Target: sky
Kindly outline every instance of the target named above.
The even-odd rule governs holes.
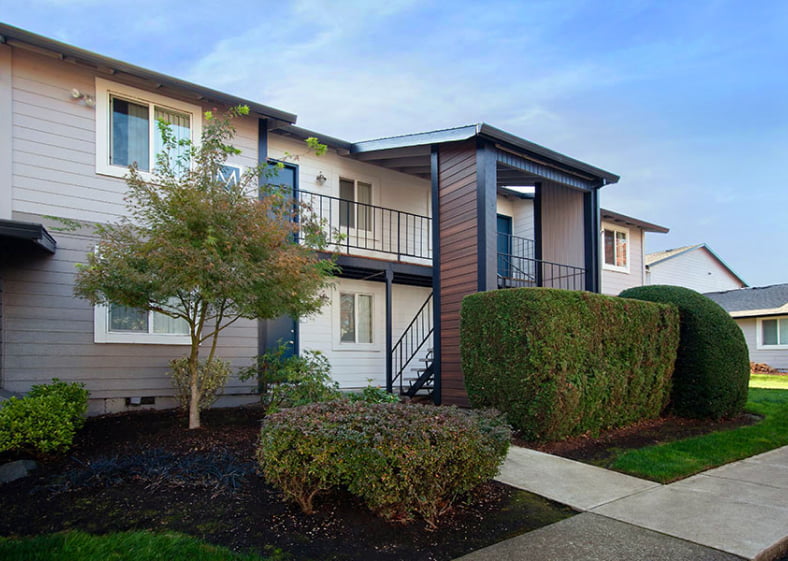
[[[647,252],[705,242],[752,287],[788,282],[788,263],[782,239],[788,238],[788,187],[785,170],[788,159],[788,2],[755,0],[564,0],[560,1],[498,0],[385,0],[206,1],[0,0],[0,21],[92,51],[297,114],[300,126],[346,140],[355,141],[484,122],[621,176],[620,182],[602,189],[602,207],[670,228],[669,234],[647,233]]]

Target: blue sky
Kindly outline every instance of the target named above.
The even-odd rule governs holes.
[[[602,204],[607,208],[671,228],[670,234],[648,234],[648,252],[705,242],[752,286],[788,282],[788,262],[781,239],[788,237],[788,189],[784,171],[788,147],[788,2],[703,0],[619,1],[431,1],[427,0],[349,1],[137,1],[132,4],[103,0],[0,0],[0,21],[110,56],[295,113],[301,126],[351,141],[448,127],[483,121],[622,176],[620,183],[603,189]]]

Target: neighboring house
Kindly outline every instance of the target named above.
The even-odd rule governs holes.
[[[602,261],[601,292],[610,295],[617,295],[624,290],[646,284],[645,257],[645,232],[667,233],[669,229],[605,209],[601,209],[602,230],[601,235],[601,255]]]
[[[459,356],[459,313],[462,297],[473,292],[513,286],[541,286],[600,291],[599,188],[619,180],[617,176],[484,124],[354,143],[295,127],[295,115],[114,60],[8,26],[0,25],[0,332],[0,389],[18,393],[56,377],[84,382],[91,393],[90,413],[121,411],[140,403],[163,407],[174,405],[172,385],[166,374],[169,359],[185,354],[187,340],[180,325],[151,313],[128,322],[129,310],[92,305],[73,296],[75,267],[96,244],[92,225],[115,221],[124,215],[125,174],[131,161],[149,169],[156,149],[154,121],[160,116],[177,125],[183,137],[199,140],[204,110],[246,103],[251,113],[238,121],[235,143],[243,152],[229,161],[228,173],[306,151],[303,139],[314,135],[330,147],[325,157],[303,156],[281,168],[277,182],[287,185],[344,238],[332,248],[341,269],[321,314],[301,320],[239,321],[222,333],[218,353],[237,367],[249,365],[251,358],[282,339],[294,341],[294,348],[320,350],[330,359],[333,376],[343,388],[362,388],[369,380],[393,390],[413,393],[420,386],[431,389],[435,402],[467,404]],[[253,385],[232,378],[219,405],[253,400]],[[54,217],[76,220],[86,225],[74,231],[61,230]],[[415,387],[406,378],[418,378]]]
[[[762,287],[752,287],[726,291],[705,293],[705,295],[716,302],[732,316],[743,332],[749,349],[751,362],[765,363],[777,369],[788,370],[788,283]]]
[[[668,250],[646,254],[646,274],[647,284],[654,285],[660,284],[680,286],[692,289],[702,293],[707,292],[729,290],[747,287],[747,283],[716,254],[704,243]]]

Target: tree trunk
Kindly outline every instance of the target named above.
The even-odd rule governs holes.
[[[200,428],[200,415],[199,404],[200,400],[199,379],[199,351],[197,346],[193,344],[191,353],[189,359],[190,383],[189,418],[189,429],[196,429]]]
[[[201,427],[199,405],[200,398],[196,374],[193,374],[191,384],[191,394],[189,406],[189,429],[197,429]]]

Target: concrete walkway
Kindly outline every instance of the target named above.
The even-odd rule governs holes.
[[[462,561],[501,561],[525,559],[554,560],[623,561],[645,559],[680,561],[727,561],[742,560],[771,561],[788,552],[788,446],[720,467],[669,485],[662,485],[527,449],[512,447],[499,476],[500,481],[570,506],[584,513],[571,518],[464,556]]]

